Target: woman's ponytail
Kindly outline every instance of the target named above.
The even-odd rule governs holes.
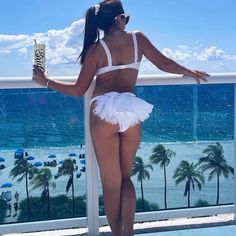
[[[98,43],[100,38],[99,31],[99,29],[105,32],[106,33],[108,32],[110,28],[116,26],[115,17],[119,15],[124,13],[124,10],[122,4],[120,0],[103,0],[103,1],[88,9],[85,16],[85,22],[84,39],[83,48],[81,53],[79,57],[81,65],[84,63],[85,57],[88,50],[95,42]]]
[[[84,39],[83,49],[79,57],[81,65],[84,63],[85,58],[87,51],[94,43],[99,41],[99,32],[97,24],[97,20],[96,7],[94,6],[87,10],[85,20]]]

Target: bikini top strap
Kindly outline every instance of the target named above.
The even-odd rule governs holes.
[[[104,40],[101,39],[100,42],[104,49],[107,57],[108,62],[108,66],[112,66],[112,59],[110,51]]]
[[[134,47],[134,60],[135,58],[134,63],[138,62],[138,47],[136,33],[134,32],[132,32]]]

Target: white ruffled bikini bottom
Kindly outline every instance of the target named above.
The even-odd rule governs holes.
[[[130,127],[134,126],[148,118],[153,109],[153,105],[140,98],[136,97],[135,93],[127,92],[120,93],[114,91],[93,97],[90,102],[90,106],[95,100],[95,106],[93,110],[93,113],[102,119],[109,123],[114,124],[119,124],[119,132],[124,132]]]

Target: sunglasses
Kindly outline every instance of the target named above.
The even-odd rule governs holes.
[[[128,23],[130,19],[130,15],[122,14],[121,14],[115,17],[115,19],[116,21],[119,16],[123,19],[125,19],[125,24],[129,24]]]

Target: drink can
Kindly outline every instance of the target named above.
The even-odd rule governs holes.
[[[38,66],[44,73],[45,71],[45,44],[38,44],[35,39],[34,52],[34,64]]]

